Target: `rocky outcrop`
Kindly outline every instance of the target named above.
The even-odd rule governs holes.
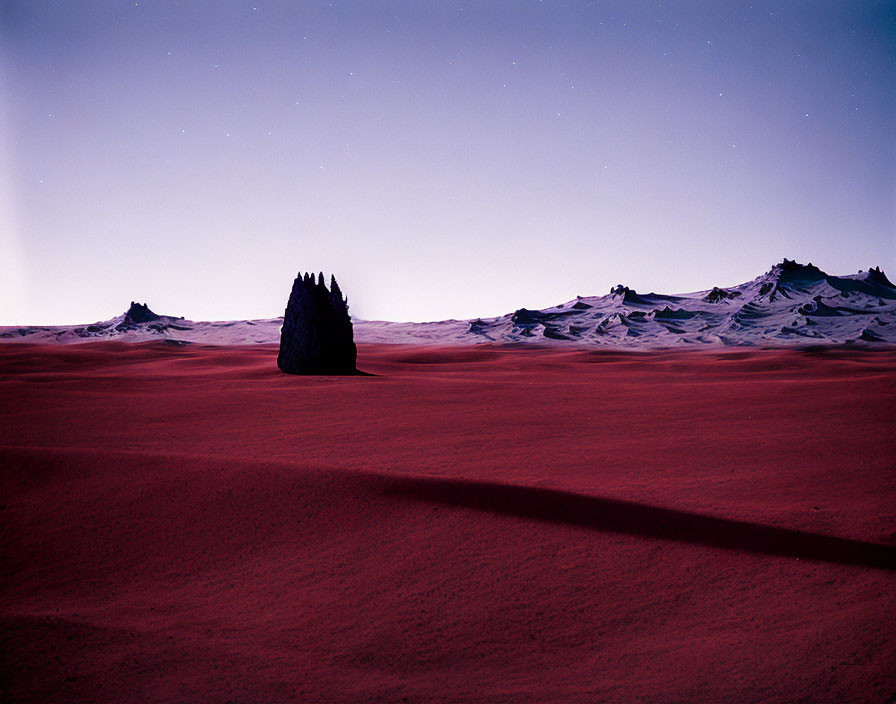
[[[125,322],[136,324],[145,323],[157,320],[161,317],[153,312],[145,303],[139,303],[132,301],[128,310],[125,314]]]
[[[114,327],[115,331],[123,333],[137,331],[149,331],[155,333],[161,333],[171,330],[181,331],[190,329],[190,327],[176,323],[184,318],[156,314],[144,303],[139,303],[132,301],[129,308],[125,313],[120,322]],[[76,329],[75,333],[82,337],[90,337],[93,333],[105,330],[104,326],[91,330],[99,326],[91,326],[87,328]]]
[[[522,308],[495,318],[414,323],[396,323],[385,321],[356,321],[352,328],[344,300],[334,281],[329,292],[318,276],[303,275],[290,302],[291,316],[247,321],[196,322],[153,313],[145,304],[135,303],[121,316],[88,325],[0,327],[0,343],[17,341],[64,343],[108,339],[128,341],[170,341],[212,344],[246,344],[282,342],[280,365],[288,371],[307,374],[352,372],[355,362],[354,335],[364,342],[441,344],[449,342],[563,344],[654,348],[682,345],[803,345],[808,344],[896,346],[896,287],[879,267],[841,276],[831,275],[814,266],[785,259],[751,281],[734,286],[674,296],[654,293],[640,293],[624,286],[614,287],[608,296],[580,297],[540,310]]]
[[[718,303],[722,301],[742,296],[741,291],[730,291],[718,287],[714,287],[702,300],[711,303]]]
[[[283,319],[277,364],[282,371],[293,374],[357,374],[356,364],[357,352],[353,339],[353,330],[348,311],[347,303],[334,277],[331,277],[330,288],[326,287],[322,272],[316,280],[313,274],[305,273],[295,279]]]

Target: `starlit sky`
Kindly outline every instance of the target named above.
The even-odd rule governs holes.
[[[896,2],[740,2],[331,0],[325,2],[198,0],[5,0],[0,3],[0,324],[64,324],[105,320],[124,311],[131,300],[146,301],[155,311],[202,321],[280,316],[298,270],[335,272],[357,318],[427,320],[500,315],[520,307],[541,308],[581,295],[602,295],[614,284],[670,293],[733,285],[756,277],[783,257],[812,262],[834,275],[878,265],[896,274]]]

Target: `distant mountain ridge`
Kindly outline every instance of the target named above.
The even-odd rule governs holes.
[[[528,343],[645,348],[712,345],[745,345],[782,346],[800,344],[896,344],[896,287],[878,267],[847,276],[833,276],[812,265],[785,259],[757,278],[736,286],[675,295],[638,292],[620,283],[603,296],[583,297],[540,310],[521,309],[493,318],[413,323],[355,320],[354,327],[356,342],[420,344]],[[175,343],[233,344],[278,343],[282,318],[243,321],[197,322],[155,314],[144,304],[133,303],[126,313],[108,321],[82,326],[21,326],[0,328],[0,341],[73,342],[107,339],[139,341],[161,339]]]

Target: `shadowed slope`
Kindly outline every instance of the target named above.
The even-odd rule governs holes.
[[[392,481],[386,492],[432,503],[463,507],[487,512],[629,534],[650,538],[691,543],[709,547],[891,570],[896,570],[896,547],[762,525],[750,522],[720,518],[615,499],[589,496],[567,491],[486,482],[408,477]]]

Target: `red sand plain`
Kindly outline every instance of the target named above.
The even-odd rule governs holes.
[[[276,371],[276,347],[182,347],[108,342],[69,346],[0,346],[0,452],[2,475],[0,699],[14,702],[888,702],[896,690],[896,352],[735,350],[635,353],[487,347],[443,349],[361,345],[358,366],[376,376],[296,378]]]

